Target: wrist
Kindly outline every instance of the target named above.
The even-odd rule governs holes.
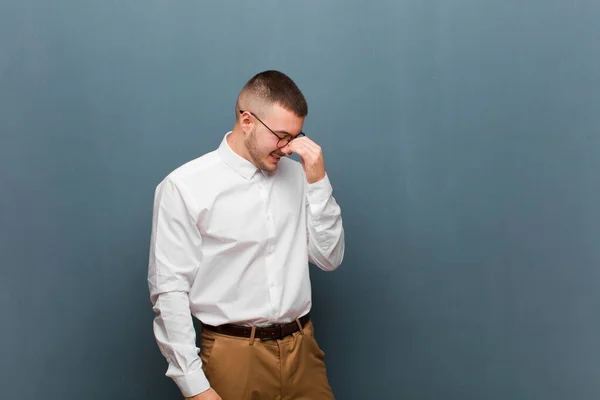
[[[326,175],[325,171],[322,171],[322,172],[311,174],[307,174],[307,181],[309,184],[313,184],[318,182],[324,179]]]

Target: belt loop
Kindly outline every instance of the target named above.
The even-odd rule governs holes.
[[[304,335],[304,332],[303,327],[299,319],[297,318],[296,317],[296,322],[299,328],[301,334]]]
[[[254,343],[255,338],[256,328],[255,326],[252,326],[251,331],[250,341],[249,345],[253,345]]]

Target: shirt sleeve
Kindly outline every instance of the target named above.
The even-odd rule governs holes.
[[[342,262],[345,248],[344,233],[340,208],[332,194],[333,190],[327,174],[323,179],[312,184],[307,184],[307,203],[306,207],[307,223],[308,249],[309,261],[324,270],[329,271],[335,270]]]
[[[173,379],[185,397],[192,396],[209,389],[210,385],[202,369],[202,361],[198,355],[199,349],[196,345],[196,337],[189,305],[188,293],[201,260],[201,236],[195,224],[193,200],[179,187],[170,178],[166,178],[156,189],[154,203],[148,274],[148,282],[153,309],[156,314],[153,324],[154,332],[159,349],[168,362],[167,376]]]

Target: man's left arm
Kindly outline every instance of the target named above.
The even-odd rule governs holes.
[[[342,263],[345,247],[344,232],[340,208],[332,195],[333,191],[330,181],[325,171],[322,151],[320,147],[306,136],[292,141],[289,145],[289,150],[298,154],[301,158],[307,181],[307,198],[306,211],[309,261],[324,270],[331,271],[337,268]]]

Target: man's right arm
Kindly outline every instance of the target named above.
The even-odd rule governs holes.
[[[194,201],[180,186],[176,185],[172,178],[167,178],[157,187],[154,202],[153,219],[149,261],[148,280],[150,296],[156,316],[153,324],[155,337],[161,352],[168,361],[167,376],[172,378],[180,389],[183,395],[189,397],[201,394],[197,399],[218,399],[219,397],[210,397],[212,390],[202,368],[202,364],[196,345],[196,337],[189,305],[189,291],[201,261],[201,237],[194,221],[196,213]]]

